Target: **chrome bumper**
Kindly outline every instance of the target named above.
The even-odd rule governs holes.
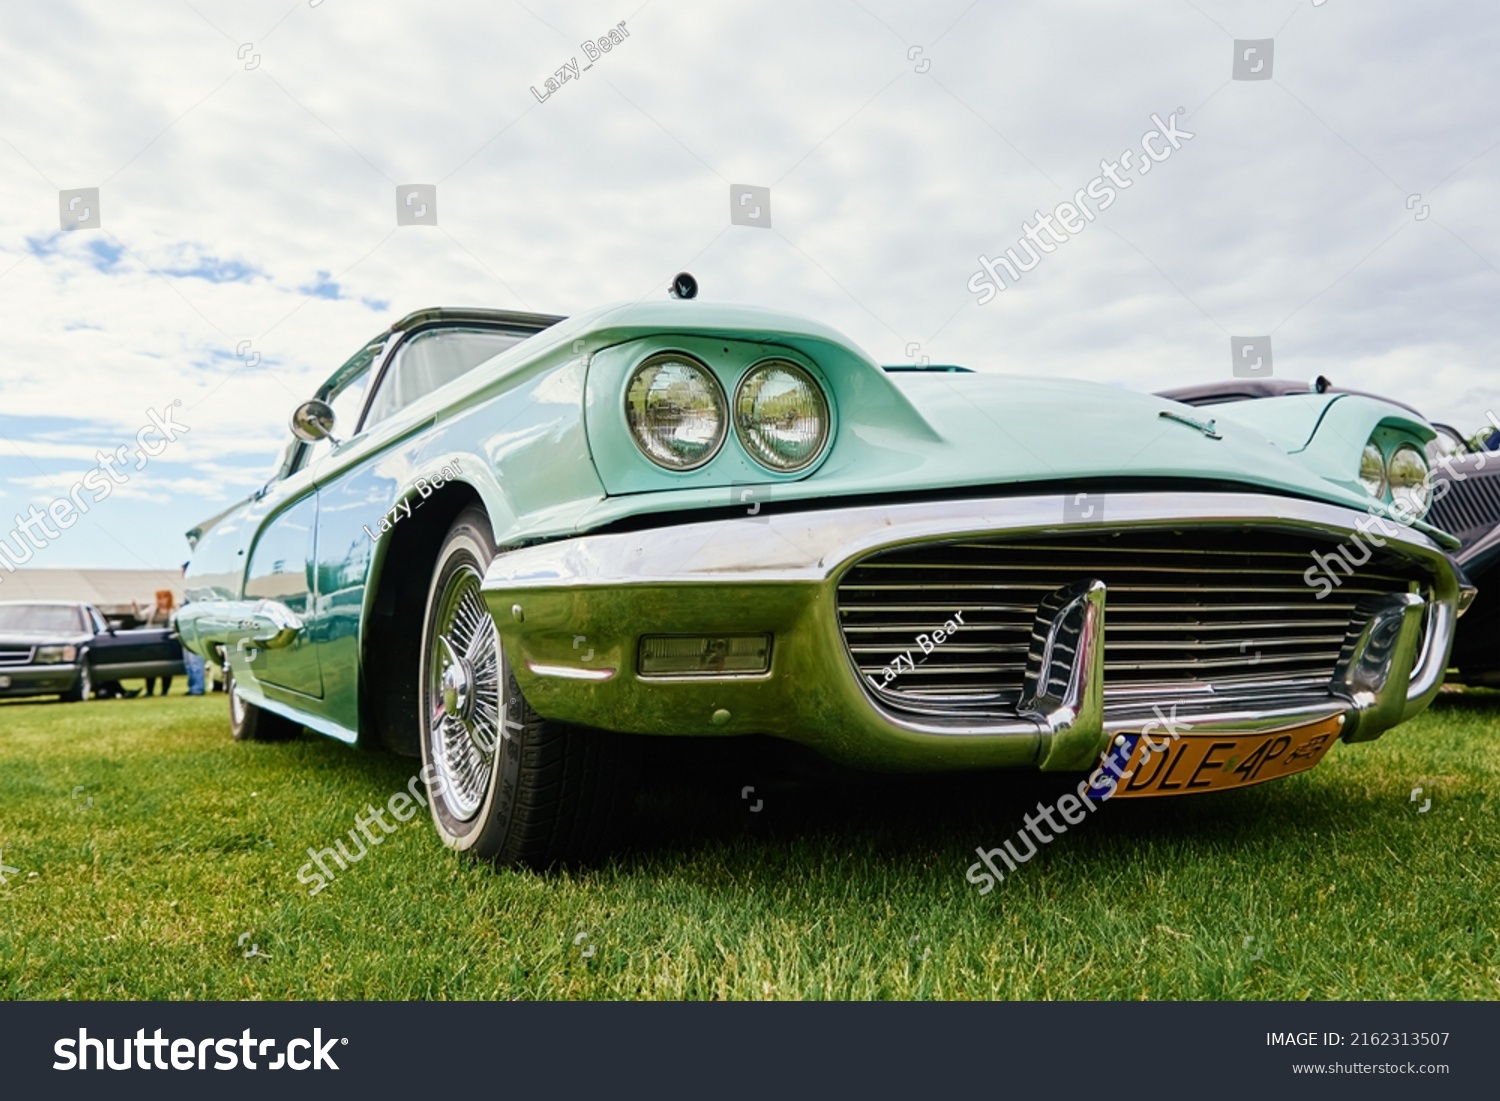
[[[1103,678],[1103,643],[1109,596],[1104,584],[1084,577],[1039,604],[1019,716],[1003,720],[928,720],[884,707],[853,666],[838,624],[836,589],[843,572],[873,551],[910,544],[975,537],[1074,535],[1130,529],[1253,526],[1340,539],[1354,532],[1363,514],[1327,504],[1256,494],[1111,494],[1107,521],[1065,521],[1064,497],[1051,495],[833,508],[690,523],[628,533],[591,535],[503,553],[489,567],[482,587],[521,689],[533,707],[547,717],[620,732],[672,735],[767,734],[801,742],[834,759],[867,767],[909,770],[1035,765],[1048,770],[1090,768],[1117,732],[1136,731],[1153,718],[1155,701],[1133,692],[1107,698]],[[1342,716],[1345,741],[1369,740],[1426,707],[1440,687],[1464,585],[1448,557],[1423,534],[1403,528],[1387,549],[1421,566],[1431,580],[1430,597],[1407,593],[1362,602],[1327,690],[1277,696],[1264,690],[1216,694],[1190,718],[1194,730],[1257,730]],[[755,675],[642,677],[637,670],[638,639],[645,634],[688,635],[750,632],[773,635],[770,671]]]

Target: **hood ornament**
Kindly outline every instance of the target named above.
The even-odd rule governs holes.
[[[1159,417],[1167,419],[1195,428],[1211,439],[1223,439],[1217,431],[1215,421],[1211,419],[1204,421],[1174,411],[1164,410],[1159,413]]]

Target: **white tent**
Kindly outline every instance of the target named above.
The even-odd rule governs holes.
[[[171,589],[178,604],[183,600],[182,579],[179,570],[121,569],[22,569],[0,573],[0,602],[21,601],[75,601],[91,603],[107,616],[122,616],[138,611],[144,615],[154,604],[154,593],[160,589]]]

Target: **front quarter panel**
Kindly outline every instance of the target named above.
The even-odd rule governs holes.
[[[400,525],[415,522],[438,481],[468,486],[485,506],[497,541],[503,545],[520,518],[566,508],[579,499],[590,505],[602,496],[582,428],[583,358],[562,353],[505,374],[500,382],[441,409],[413,408],[420,423],[414,432],[407,419],[367,442],[351,441],[329,457],[319,471],[318,608],[314,628],[322,657],[327,718],[351,731],[360,729],[358,703],[359,672],[376,579],[383,570],[403,566],[387,559],[388,535]]]

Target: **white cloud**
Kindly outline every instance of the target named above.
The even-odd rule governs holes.
[[[7,95],[0,150],[0,437],[0,511],[23,506],[106,448],[131,440],[151,409],[180,398],[184,434],[165,465],[132,487],[152,510],[131,551],[170,565],[184,552],[178,532],[254,486],[275,460],[290,409],[362,342],[410,309],[438,303],[519,306],[564,313],[661,292],[673,271],[693,269],[706,296],[814,314],[890,363],[915,341],[931,359],[1013,374],[1069,375],[1151,389],[1226,377],[1230,335],[1272,335],[1277,373],[1385,393],[1468,430],[1500,403],[1500,341],[1490,320],[1500,279],[1500,229],[1491,198],[1500,157],[1500,11],[1475,2],[1266,5],[1198,0],[1196,5],[893,3],[531,3],[520,5],[191,0],[129,5],[11,0],[0,55]],[[1193,139],[1005,294],[980,308],[965,287],[978,257],[1015,242],[1023,220],[1068,198],[1144,132],[1147,116],[1183,107]],[[528,90],[623,18],[631,36],[540,105]],[[771,185],[774,231],[727,227],[729,184]],[[60,233],[57,189],[100,186],[103,230]],[[437,183],[440,228],[394,227],[397,184]],[[1229,81],[1233,39],[1275,37],[1274,81]],[[75,545],[52,564],[88,564],[91,551]]]

